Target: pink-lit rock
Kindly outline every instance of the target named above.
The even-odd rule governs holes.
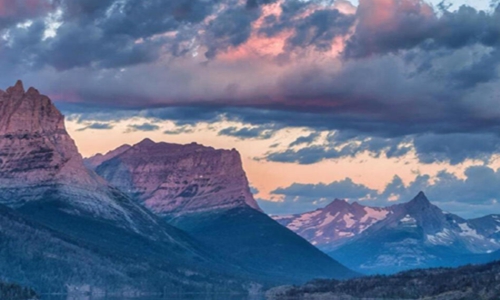
[[[260,210],[250,191],[248,181],[244,172],[240,155],[236,150],[219,150],[194,143],[186,145],[182,145],[166,143],[157,143],[147,139],[124,151],[115,151],[119,154],[110,158],[111,152],[107,154],[108,160],[100,164],[96,169],[98,173],[114,185],[139,199],[144,205],[157,214],[162,215],[180,215],[180,214],[232,208],[242,206],[249,206],[255,209]],[[101,160],[101,155],[89,160],[90,164],[95,164],[96,159]]]

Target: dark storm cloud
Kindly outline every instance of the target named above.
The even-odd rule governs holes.
[[[500,153],[500,140],[497,134],[466,134],[456,133],[458,134],[438,135],[425,135],[416,137],[413,143],[418,157],[421,162],[425,163],[444,162],[448,162],[454,165],[461,163],[467,159],[474,159],[488,161],[491,157],[491,153]]]
[[[398,175],[380,193],[361,184],[354,183],[350,178],[340,181],[336,181],[329,184],[301,184],[295,183],[287,187],[274,190],[272,194],[285,196],[283,202],[273,202],[260,199],[259,203],[267,213],[300,213],[313,210],[319,207],[324,207],[335,198],[346,199],[359,202],[364,205],[373,206],[388,206],[409,201],[421,191],[425,192],[430,201],[445,209],[454,211],[465,217],[475,217],[491,213],[491,205],[497,205],[500,200],[500,192],[497,187],[500,183],[500,170],[495,170],[486,166],[474,166],[466,169],[464,179],[460,178],[453,174],[441,170],[434,179],[427,175],[419,175],[406,186]],[[363,198],[367,199],[358,201]]]
[[[237,7],[223,11],[217,18],[216,18],[210,22],[207,28],[206,42],[208,49],[205,55],[207,58],[212,59],[216,56],[218,51],[224,51],[231,47],[236,47],[247,41],[252,32],[252,22],[256,20],[260,15],[258,11],[254,10],[250,10],[244,7]]]
[[[41,34],[35,35],[31,27],[25,29],[31,35],[29,48],[33,50],[22,61],[30,67],[47,65],[52,66],[59,70],[66,70],[79,67],[110,68],[127,66],[156,61],[159,57],[161,49],[167,41],[163,38],[153,36],[176,30],[184,24],[199,23],[212,13],[212,9],[218,1],[188,0],[175,0],[167,1],[155,0],[151,1],[129,0],[125,1],[109,0],[100,1],[92,0],[65,1],[61,0],[58,7],[61,11],[60,24],[55,37],[44,40]],[[15,53],[26,46],[20,43],[15,32],[10,32],[11,38],[9,45],[4,51]]]
[[[430,49],[438,47],[459,48],[474,44],[481,44],[487,46],[498,46],[500,39],[500,6],[497,7],[494,13],[488,14],[468,6],[462,6],[455,12],[450,12],[442,7],[442,16],[438,17],[431,7],[423,1],[394,1],[394,5],[388,7],[385,2],[379,0],[373,1],[361,1],[357,13],[358,24],[355,33],[349,41],[343,55],[349,58],[358,58],[365,57],[375,54],[394,53],[398,51],[418,47]]]
[[[181,126],[229,119],[246,123],[252,127],[275,123],[279,126],[303,126],[318,130],[337,130],[375,139],[363,141],[361,146],[329,146],[321,148],[313,144],[305,148],[270,154],[271,160],[310,163],[326,158],[349,157],[361,152],[384,153],[389,157],[400,157],[410,150],[400,141],[407,137],[413,138],[417,155],[422,162],[449,161],[457,164],[469,158],[486,159],[499,151],[496,132],[500,132],[500,111],[498,101],[500,54],[500,6],[487,13],[464,5],[456,11],[436,10],[418,0],[400,1],[361,0],[355,15],[344,14],[324,1],[287,0],[280,3],[281,13],[272,12],[261,19],[266,7],[275,1],[192,0],[152,1],[126,0],[62,0],[47,2],[34,0],[29,3],[46,3],[31,10],[19,6],[0,16],[10,18],[0,30],[3,39],[0,45],[0,83],[13,82],[13,78],[26,78],[55,100],[82,103],[79,113],[96,116],[96,121],[137,115],[153,119],[169,119]],[[239,60],[224,60],[220,54],[238,49],[250,39],[258,44],[260,38],[284,36],[282,52],[271,59],[254,53]],[[332,61],[326,58],[335,38],[341,36],[347,40],[342,58]],[[428,141],[435,134],[437,143],[453,143],[457,134],[468,134],[462,150],[456,146],[434,145]],[[55,36],[46,38],[49,13],[58,24]],[[99,107],[100,113],[88,113],[86,106]],[[30,26],[16,26],[29,19],[33,22]],[[280,69],[266,70],[272,64],[278,64]]]

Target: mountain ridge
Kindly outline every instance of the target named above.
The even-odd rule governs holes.
[[[391,273],[408,269],[444,266],[459,266],[461,259],[463,264],[488,261],[490,253],[500,250],[500,216],[498,220],[493,216],[485,219],[467,220],[443,211],[428,200],[424,193],[420,193],[408,202],[380,208],[363,206],[358,203],[344,204],[345,209],[331,211],[332,204],[312,212],[290,216],[274,216],[279,223],[293,230],[342,263],[360,272],[373,273]],[[363,213],[353,213],[355,207]],[[372,222],[365,222],[367,218]],[[336,199],[333,203],[339,203]],[[368,216],[374,216],[372,220]]]

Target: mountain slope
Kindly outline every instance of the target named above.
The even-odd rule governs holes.
[[[170,225],[153,214],[84,166],[83,161],[74,143],[65,130],[64,118],[47,97],[32,88],[25,92],[21,81],[0,94],[0,203],[13,209],[34,227],[33,234],[42,227],[70,241],[76,251],[93,252],[94,257],[87,262],[96,264],[95,277],[107,277],[107,271],[124,273],[122,284],[129,283],[128,278],[136,277],[134,288],[144,287],[148,292],[162,290],[167,286],[189,287],[204,290],[208,285],[216,289],[228,287],[241,291],[244,280],[235,280],[223,274],[238,274],[239,269],[223,262],[219,255],[208,251],[198,242],[184,232]],[[74,267],[86,260],[71,256],[72,249],[63,248],[59,255],[69,257],[62,278],[68,282],[59,286],[68,286],[71,279],[79,274]],[[27,273],[30,267],[23,263],[21,268],[5,268],[3,273],[7,276],[14,270]],[[43,245],[51,247],[37,240],[32,247],[39,248]],[[93,284],[89,282],[79,280],[79,284]],[[86,281],[93,276],[79,278]],[[29,259],[21,254],[20,259]],[[99,265],[108,266],[100,270]],[[99,260],[109,261],[101,264]]]
[[[352,272],[312,246],[306,241],[262,213],[249,190],[248,181],[242,167],[239,154],[234,150],[217,150],[196,144],[182,145],[163,143],[155,143],[148,139],[96,166],[96,172],[114,185],[118,186],[157,215],[202,241],[210,248],[216,249],[234,263],[255,276],[281,282],[298,282],[317,277],[331,277],[342,278],[353,276]]]

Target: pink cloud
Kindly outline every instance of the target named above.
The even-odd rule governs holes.
[[[11,17],[15,16],[32,17],[47,11],[53,8],[53,4],[52,4],[47,0],[0,0],[0,17]]]

